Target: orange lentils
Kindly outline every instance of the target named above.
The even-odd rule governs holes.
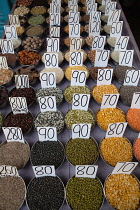
[[[140,138],[137,138],[134,143],[133,146],[133,150],[134,154],[138,161],[140,161]]]
[[[126,114],[126,119],[130,127],[139,132],[140,132],[140,109],[131,108],[129,109],[128,110]]]

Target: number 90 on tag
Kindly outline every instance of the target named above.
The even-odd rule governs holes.
[[[57,134],[56,127],[37,127],[37,128],[38,133],[39,141],[57,141]]]
[[[72,139],[79,138],[89,139],[91,128],[91,124],[73,124],[72,127]]]
[[[86,71],[72,70],[71,82],[71,86],[85,86],[86,81],[87,73]]]
[[[96,177],[97,169],[98,171],[98,166],[96,165],[76,165],[76,171],[75,175],[76,177],[91,178],[95,178]]]

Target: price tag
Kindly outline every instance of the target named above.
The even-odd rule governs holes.
[[[32,166],[33,168],[34,173],[36,178],[40,177],[49,176],[54,176],[52,177],[57,176],[55,174],[55,170],[54,166],[46,165],[42,165],[44,166]]]
[[[137,92],[133,94],[133,100],[132,98],[131,108],[140,109],[140,92]]]
[[[120,18],[121,10],[111,10],[110,9],[109,14],[107,25],[112,25],[113,22],[118,22]]]
[[[119,65],[132,67],[133,59],[134,50],[126,50],[124,51],[120,51],[119,58]]]
[[[28,109],[26,99],[25,97],[9,97],[9,101],[12,109],[13,114],[17,114],[26,113],[28,112]]]
[[[96,22],[100,21],[101,16],[101,12],[97,11],[93,11],[95,12],[90,12],[90,22]]]
[[[122,85],[127,86],[125,85],[132,86],[137,86],[140,78],[140,70],[127,70],[126,73],[124,81],[124,84]]]
[[[17,39],[18,37],[17,36],[16,27],[13,25],[6,25],[4,26],[6,38],[9,39]]]
[[[60,13],[61,4],[50,3],[50,13]]]
[[[70,10],[69,15],[69,25],[70,23],[74,24],[72,23],[79,24],[79,12],[74,13],[76,12],[71,12]]]
[[[128,36],[120,36],[122,37],[117,37],[114,51],[126,50],[128,44],[129,38]]]
[[[29,88],[29,79],[28,75],[15,75],[15,81],[16,87],[17,89],[22,88]]]
[[[50,13],[50,26],[60,26],[60,13]]]
[[[86,81],[87,73],[86,71],[72,70],[71,82],[71,86],[85,86]]]
[[[47,38],[47,43],[46,41],[47,47],[47,52],[59,52],[59,38]]]
[[[105,5],[109,2],[111,2],[111,0],[102,0],[102,5]]]
[[[5,137],[8,143],[9,142],[17,142],[24,143],[24,140],[21,128],[17,127],[2,127],[2,129],[4,133]]]
[[[97,3],[91,3],[87,5],[87,10],[86,14],[90,15],[90,12],[96,11],[97,9]]]
[[[40,73],[40,77],[41,85],[42,88],[49,88],[56,87],[56,79],[55,72],[47,72],[45,73]]]
[[[105,15],[109,15],[110,10],[115,10],[116,8],[116,6],[117,2],[113,2],[109,1],[110,2],[107,2],[105,10]]]
[[[138,164],[138,162],[118,162],[113,171],[112,170],[112,174],[131,174],[134,169],[135,169]]]
[[[122,33],[123,23],[123,21],[119,21],[117,22],[113,22],[111,26],[110,35],[110,37],[120,37]]]
[[[96,50],[96,53],[94,66],[97,67],[106,67],[108,63],[109,56],[110,52],[109,50]]]
[[[71,5],[77,5],[77,0],[68,0],[68,7]]]
[[[45,97],[38,97],[39,104],[41,112],[53,111],[57,111],[56,106],[56,97],[54,96],[47,96]]]
[[[0,166],[0,177],[11,176],[19,176],[17,169],[15,166],[1,165]]]
[[[90,3],[95,4],[95,0],[86,0],[86,5],[90,4],[92,4]]]
[[[14,51],[13,44],[12,40],[2,39],[0,39],[0,47],[3,55],[4,54],[9,53],[14,54]]]
[[[8,69],[8,67],[7,60],[5,56],[0,56],[0,68],[4,69]]]
[[[110,85],[112,80],[113,70],[114,69],[99,69],[98,72],[97,82],[97,86],[104,85]]]
[[[118,102],[119,96],[119,94],[104,94],[101,105],[101,109],[112,108],[116,108]]]
[[[103,50],[104,48],[105,43],[106,39],[106,36],[94,36],[93,42],[92,45],[92,50],[98,50],[96,49],[100,50]]]
[[[76,13],[78,13],[78,5],[77,4],[75,5],[70,5],[69,7],[69,11]]]
[[[45,68],[53,68],[58,67],[58,54],[56,53],[46,53],[44,54],[45,62]]]
[[[13,15],[12,14],[8,15],[9,17],[9,21],[10,25],[20,26],[20,24],[19,15]]]
[[[84,139],[82,138],[86,139],[89,139],[90,135],[91,128],[91,124],[72,124],[72,139],[80,138]]]
[[[82,39],[80,38],[71,38],[70,41],[70,51],[77,51],[81,50],[82,43]]]
[[[69,37],[80,37],[80,24],[69,24]]]
[[[98,169],[98,165],[76,165],[76,171],[75,175],[76,177],[91,178],[95,178],[96,176],[96,174]]]
[[[55,4],[61,4],[61,0],[52,0],[52,3]]]
[[[60,37],[60,27],[52,26],[50,28],[50,37]]]
[[[38,133],[39,141],[57,141],[57,134],[56,127],[37,127],[37,128]]]
[[[82,66],[83,64],[83,52],[70,52],[70,66]]]
[[[106,134],[106,138],[115,137],[123,137],[125,130],[127,126],[127,123],[125,122],[121,122],[117,123],[112,123],[108,125],[108,128]]]
[[[73,110],[83,110],[87,111],[88,109],[90,97],[90,94],[79,94],[75,93],[77,94],[73,94],[73,98],[72,107]]]
[[[89,25],[89,36],[98,36],[100,34],[101,22],[102,21],[99,21],[95,22],[90,22]]]

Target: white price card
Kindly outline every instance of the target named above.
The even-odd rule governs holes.
[[[17,114],[26,113],[24,114],[28,113],[28,109],[26,99],[25,97],[9,97],[10,106],[11,106],[13,114]]]
[[[77,3],[77,0],[68,0],[68,7],[71,5],[77,5],[78,1]]]
[[[11,176],[19,176],[17,168],[14,166],[4,165],[0,165],[0,177]]]
[[[47,50],[47,52],[59,52],[59,38],[46,38]]]
[[[119,21],[117,22],[113,22],[111,26],[110,33],[110,37],[120,37],[122,33],[123,23],[123,21]]]
[[[127,70],[125,75],[124,84],[122,85],[127,86],[127,85],[130,86],[137,86],[139,82],[140,76],[140,70]]]
[[[14,25],[6,25],[4,26],[6,38],[9,39],[17,39],[18,38],[16,28]]]
[[[60,13],[61,4],[50,3],[50,13]]]
[[[56,87],[56,77],[55,72],[43,72],[45,73],[40,73],[40,77],[41,85],[42,88],[49,88]]]
[[[94,36],[92,44],[92,50],[103,50],[104,48],[105,43],[106,39],[106,36]]]
[[[50,13],[50,27],[53,26],[60,26],[60,13]]]
[[[119,65],[125,66],[132,67],[133,59],[134,50],[123,50],[125,51],[120,51],[119,58]]]
[[[39,104],[41,112],[53,111],[57,111],[56,106],[56,97],[54,96],[47,96],[45,97],[38,97]]]
[[[96,53],[94,66],[97,67],[106,67],[108,65],[108,61],[110,52],[110,50],[96,50]]]
[[[44,54],[45,62],[45,68],[53,68],[58,67],[58,53],[46,53]]]
[[[109,2],[111,2],[111,0],[102,0],[102,5],[105,5]]]
[[[118,51],[125,50],[127,49],[128,41],[129,41],[129,37],[127,36],[120,36],[122,37],[118,37],[116,38],[116,42],[115,46],[114,51]]]
[[[106,134],[106,138],[115,137],[123,137],[125,130],[127,126],[127,122],[120,122],[118,123],[112,123],[108,125],[108,128]]]
[[[85,86],[87,76],[87,72],[86,71],[72,70],[71,81],[71,86]]]
[[[90,12],[95,12],[97,9],[97,3],[89,3],[87,6],[87,10],[86,14],[89,15],[90,15]]]
[[[137,92],[133,94],[133,96],[131,104],[131,108],[140,109],[140,92]]]
[[[76,166],[75,170],[76,168],[75,177],[92,178],[96,178],[96,174],[98,169],[98,165],[76,165]]]
[[[9,21],[10,25],[20,26],[20,24],[19,15],[13,15],[12,14],[8,15],[9,17]]]
[[[37,127],[38,137],[39,137],[39,141],[57,141],[57,132],[56,127]]]
[[[77,12],[76,13],[71,11],[69,13],[69,25],[70,23],[74,24],[72,23],[79,24],[79,17],[80,15],[79,14],[81,13]]]
[[[52,0],[52,3],[55,4],[61,4],[61,0]]]
[[[77,4],[75,5],[70,5],[69,7],[69,11],[76,13],[78,13],[78,5]]]
[[[19,127],[2,127],[2,129],[4,133],[5,137],[8,143],[9,142],[17,142],[24,143],[24,140],[21,128]]]
[[[69,37],[80,37],[80,24],[78,24],[70,23],[69,26]]]
[[[60,27],[56,26],[51,26],[50,29],[50,37],[53,37],[51,38],[56,37],[60,37]]]
[[[88,109],[90,98],[90,94],[81,94],[75,93],[74,95],[73,93],[73,97],[72,108],[74,110],[83,110],[87,111]]]
[[[101,105],[101,109],[112,108],[116,108],[118,102],[119,96],[119,94],[104,94]]]
[[[3,55],[4,54],[9,53],[14,54],[14,51],[13,44],[12,40],[8,39],[0,39],[0,47]]]
[[[111,10],[110,9],[109,14],[107,25],[112,25],[113,22],[118,22],[120,18],[121,10]]]
[[[109,1],[110,2],[107,2],[105,10],[105,15],[108,16],[110,11],[111,10],[115,10],[116,8],[116,6],[117,2],[113,2]]]
[[[86,5],[90,4],[92,4],[90,3],[95,4],[95,0],[86,0]]]
[[[91,128],[91,124],[72,124],[72,139],[80,138],[89,139],[90,135]]]
[[[56,176],[55,173],[55,167],[50,165],[44,165],[40,166],[32,166],[34,173],[36,178],[40,177],[49,176],[54,176],[52,177]]]
[[[80,38],[70,38],[70,51],[77,51],[81,50],[82,43],[82,39]]]
[[[113,70],[114,69],[99,69],[98,71],[97,82],[97,86],[104,85],[110,85],[112,80]]]
[[[97,11],[93,11],[95,12],[90,12],[90,22],[95,22],[100,21],[101,16],[101,12]]]
[[[138,164],[138,162],[118,162],[114,169],[113,168],[112,174],[131,174]]]
[[[0,68],[4,69],[8,69],[8,67],[7,60],[5,56],[0,56]]]
[[[70,66],[82,66],[83,64],[83,52],[70,52]]]
[[[97,21],[93,22],[90,22],[89,25],[89,36],[96,36],[100,34],[101,22],[102,21]]]
[[[16,87],[17,89],[22,88],[29,88],[29,76],[27,75],[15,75],[15,81]]]

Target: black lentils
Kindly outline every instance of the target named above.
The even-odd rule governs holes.
[[[134,70],[132,69],[136,70],[135,69],[134,67],[123,66],[119,66],[119,65],[115,67],[114,74],[116,77],[119,83],[123,83],[125,78],[126,72],[128,70]]]

